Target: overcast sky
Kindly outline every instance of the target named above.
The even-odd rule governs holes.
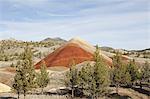
[[[32,40],[36,41],[41,40],[48,37],[60,37],[67,40],[71,39],[73,37],[79,37],[93,44],[98,44],[101,46],[108,46],[116,48],[135,49],[142,49],[150,47],[150,0],[0,0],[0,39],[4,39],[13,38],[21,40]]]

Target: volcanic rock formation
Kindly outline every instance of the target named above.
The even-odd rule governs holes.
[[[93,46],[89,44],[85,41],[79,38],[74,38],[72,39],[62,46],[56,50],[52,53],[47,56],[47,57],[43,59],[34,66],[36,67],[34,68],[39,69],[42,63],[42,61],[45,61],[46,66],[49,67],[59,66],[70,67],[70,65],[73,61],[77,64],[81,63],[85,61],[91,61],[93,60],[94,50],[95,52],[95,47],[93,47]],[[101,54],[106,62],[107,62],[110,67],[112,64],[112,60],[108,57],[101,53]]]

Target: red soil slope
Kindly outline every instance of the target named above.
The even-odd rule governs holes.
[[[84,61],[93,60],[93,55],[90,53],[81,48],[76,44],[71,43],[69,44],[63,48],[60,48],[55,51],[47,56],[47,57],[42,60],[44,60],[47,67],[56,66],[62,66],[69,67],[69,66],[71,62],[71,61],[75,61],[76,64],[80,63]],[[43,62],[41,61],[39,62],[35,65],[38,70],[40,68],[40,64]]]
[[[85,42],[81,40],[76,39],[72,39],[63,46],[57,49],[57,50],[50,54],[45,58],[36,64],[35,67],[36,69],[39,69],[44,60],[47,67],[63,66],[66,67],[71,67],[69,66],[73,61],[77,64],[81,63],[85,61],[92,61],[93,59],[93,53],[95,52],[92,52],[95,48],[86,42]],[[110,58],[103,54],[101,54],[104,59],[109,66],[112,66],[112,60]]]

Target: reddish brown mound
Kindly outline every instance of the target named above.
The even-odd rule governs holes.
[[[69,63],[70,65],[71,61],[75,61],[76,64],[80,63],[84,61],[93,60],[93,54],[90,54],[92,53],[86,51],[80,47],[76,44],[72,43],[68,43],[70,44],[66,44],[68,45],[62,48],[60,48],[55,51],[47,56],[47,57],[43,59],[45,62],[47,67],[56,66],[62,66],[69,67]],[[38,69],[39,69],[42,62],[41,60],[40,62],[39,62],[35,65],[37,70]]]
[[[77,64],[81,63],[85,61],[91,61],[93,60],[94,50],[95,52],[95,47],[94,47],[85,41],[79,38],[74,38],[72,39],[64,45],[57,49],[57,50],[50,54],[45,58],[36,64],[35,67],[36,69],[39,69],[44,60],[47,67],[54,67],[58,66],[57,67],[61,66],[66,67],[71,67],[69,66],[73,61]],[[112,59],[101,53],[100,53],[106,62],[109,66],[112,66]]]

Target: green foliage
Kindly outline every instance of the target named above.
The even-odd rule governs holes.
[[[97,45],[96,50],[94,56],[94,62],[95,60],[94,69],[94,73],[93,73],[95,85],[94,87],[95,87],[94,93],[97,97],[99,94],[101,95],[105,94],[105,90],[107,93],[106,88],[108,87],[109,83],[109,73],[108,66],[106,65],[104,60],[100,54],[98,46]]]
[[[23,60],[17,63],[16,72],[16,74],[14,78],[14,82],[13,87],[18,93],[23,92],[24,94],[24,99],[26,95],[26,92],[30,90],[35,87],[36,82],[35,79],[35,70],[33,65],[32,58],[33,53],[32,52],[30,47],[29,49],[28,45],[25,49],[25,51],[23,55],[24,55]]]
[[[77,85],[77,79],[78,77],[77,72],[77,68],[74,66],[76,66],[74,62],[73,62],[71,66],[70,67],[69,71],[66,73],[66,79],[67,77],[66,81],[68,81],[64,84],[66,85],[72,87],[76,85]]]
[[[42,42],[38,42],[28,41],[30,42],[19,41],[15,40],[17,41],[9,40],[1,40],[0,43],[0,61],[9,61],[18,60],[22,60],[23,57],[21,52],[21,55],[19,52],[21,51],[17,52],[15,51],[15,53],[11,53],[10,51],[14,50],[19,50],[26,47],[26,45],[34,47],[46,47],[48,48],[53,46],[56,45],[64,43],[65,42],[57,42],[57,40],[55,41]],[[41,58],[41,53],[38,53],[37,57]]]
[[[93,87],[95,83],[94,84],[93,71],[94,73],[93,68],[90,64],[86,64],[88,65],[83,67],[82,68],[79,72],[78,82],[79,80],[78,85],[78,87],[82,89],[83,93],[86,95],[92,96],[93,94],[93,88],[95,87]]]
[[[28,71],[25,72],[27,72],[28,78],[27,77],[29,84],[29,88],[34,88],[36,83],[35,79],[36,75],[35,70],[32,59],[33,59],[33,53],[31,48],[27,46],[25,49],[25,53],[22,55],[24,55],[23,59],[24,63],[24,69]]]
[[[141,76],[142,80],[147,81],[149,81],[150,79],[150,63],[149,63],[146,61],[142,69],[142,75]]]
[[[113,58],[113,67],[114,67],[112,71],[111,76],[112,83],[114,83],[116,87],[116,91],[118,94],[118,87],[123,84],[124,85],[130,84],[131,82],[131,76],[128,70],[127,65],[122,62],[121,55],[118,51],[115,56]]]
[[[36,78],[38,87],[42,88],[42,91],[41,91],[43,94],[43,88],[47,86],[49,82],[49,78],[48,74],[49,74],[47,71],[47,70],[44,60],[43,62],[40,69],[40,73],[37,73],[37,77]]]
[[[18,99],[19,99],[20,93],[21,92],[23,88],[22,88],[24,84],[24,77],[23,79],[24,75],[23,73],[24,73],[22,69],[22,65],[18,62],[16,70],[16,74],[14,78],[13,88],[16,92],[17,90],[18,95]]]
[[[76,65],[74,61],[73,61],[68,72],[66,74],[65,81],[64,81],[66,86],[71,88],[72,92],[72,99],[74,96],[74,92],[75,88],[78,84],[78,72],[76,66],[75,68]]]
[[[122,57],[121,53],[117,52],[116,51],[116,55],[114,55],[113,60],[113,67],[119,68],[118,67],[123,64],[122,62],[122,58],[120,57]]]
[[[139,79],[140,78],[140,74],[138,70],[138,68],[135,62],[135,60],[131,60],[133,61],[130,61],[127,67],[127,71],[128,71],[131,77],[131,81],[133,82]]]
[[[40,58],[41,60],[42,56],[42,52],[40,52],[37,54],[38,58]]]
[[[120,85],[123,84],[129,84],[131,81],[131,77],[128,71],[127,70],[127,66],[125,65],[121,65],[117,68],[114,68],[113,75],[113,83]]]
[[[95,63],[94,66],[92,66],[89,64],[86,66],[82,67],[81,71],[79,73],[79,86],[83,89],[84,93],[89,95],[93,98],[97,98],[98,96],[102,96],[106,94],[108,92],[107,88],[109,85],[109,71],[108,67],[105,63],[105,62],[101,56],[97,45],[96,50],[94,55],[94,59]]]

